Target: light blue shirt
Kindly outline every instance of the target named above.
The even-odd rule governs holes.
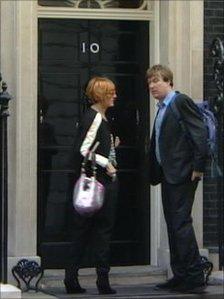
[[[162,123],[166,110],[172,99],[175,94],[175,91],[171,90],[173,91],[170,91],[164,99],[165,100],[160,101],[157,105],[159,109],[155,122],[155,138],[156,144],[155,151],[157,160],[161,165],[161,158],[159,148],[159,141],[160,131]]]

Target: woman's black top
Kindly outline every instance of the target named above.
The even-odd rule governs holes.
[[[100,113],[90,107],[89,110],[86,112],[80,125],[75,147],[75,154],[76,158],[75,165],[75,173],[79,176],[81,168],[81,164],[84,158],[88,152],[95,144],[98,140],[99,144],[95,152],[96,154],[97,174],[97,179],[105,184],[111,181],[111,177],[106,174],[106,167],[109,161],[111,162],[111,157],[114,150],[112,136],[109,123],[104,119]]]

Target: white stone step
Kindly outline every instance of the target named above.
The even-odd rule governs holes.
[[[7,299],[9,298],[14,299],[21,298],[21,290],[12,285],[6,284],[4,284],[0,283],[0,298],[3,299]]]
[[[162,281],[166,279],[166,271],[161,268],[153,266],[148,265],[146,266],[134,266],[116,267],[112,267],[110,273],[110,280],[112,284],[121,285],[127,285],[131,282],[132,284],[157,283],[158,281]],[[59,286],[63,287],[64,270],[59,270],[44,270],[44,276],[40,283],[40,287],[44,289],[48,287],[54,287]],[[95,286],[96,278],[95,268],[87,268],[85,269],[79,269],[79,281],[84,287]]]

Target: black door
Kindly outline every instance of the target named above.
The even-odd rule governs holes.
[[[114,80],[117,86],[118,94],[116,105],[109,113],[114,129],[121,140],[121,144],[118,149],[119,174],[120,186],[117,213],[117,219],[111,244],[112,252],[111,258],[113,265],[149,264],[149,214],[149,189],[147,179],[147,172],[146,151],[149,133],[149,105],[144,80],[146,68],[149,64],[149,22],[138,21],[79,20],[45,19],[39,19],[39,83],[38,104],[39,108],[38,161],[38,253],[42,259],[43,266],[47,268],[58,268],[63,267],[65,257],[69,251],[70,240],[68,235],[67,218],[66,212],[68,199],[66,195],[68,180],[68,174],[72,172],[72,166],[68,162],[68,155],[72,146],[77,124],[82,117],[86,103],[83,91],[88,80],[94,75],[101,75],[106,76]],[[86,259],[84,266],[90,266],[90,260]]]

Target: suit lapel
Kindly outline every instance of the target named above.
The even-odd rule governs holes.
[[[170,108],[168,104],[168,107],[167,107],[164,115],[163,118],[160,130],[160,137],[161,135],[161,134],[163,130],[165,124],[166,124],[168,116],[170,112]]]
[[[156,119],[158,115],[159,111],[159,109],[158,109],[155,117],[153,127],[152,134],[152,138],[155,137],[155,127]]]

